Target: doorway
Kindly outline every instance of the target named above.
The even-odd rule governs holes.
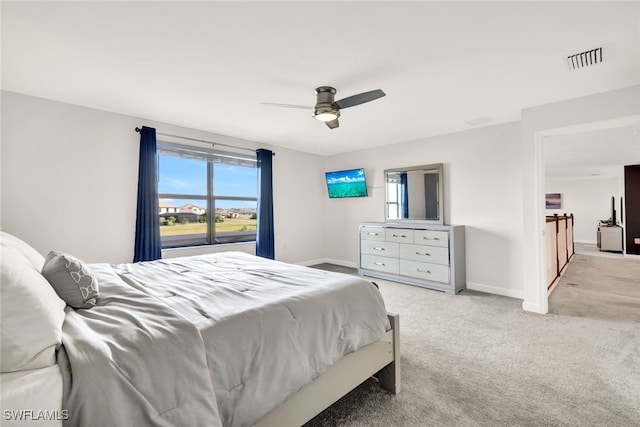
[[[538,184],[537,189],[537,200],[544,200],[546,189],[546,173],[547,165],[545,161],[545,144],[549,139],[589,132],[594,132],[640,125],[640,115],[634,115],[619,118],[556,128],[539,131],[535,132],[535,149],[537,154],[535,162],[535,179]],[[547,285],[543,279],[547,268],[546,243],[544,233],[544,207],[541,202],[538,209],[540,221],[538,221],[538,231],[535,238],[539,256],[536,261],[539,280],[537,284],[541,311],[546,313],[548,309],[548,298]],[[622,163],[616,166],[623,170],[625,163],[640,163],[640,146],[636,145],[636,152],[637,159],[627,159]],[[640,144],[640,137],[635,133],[635,144]],[[588,154],[586,150],[581,150],[580,155]],[[626,212],[622,212],[622,217],[627,218]],[[580,217],[575,219],[580,222]]]

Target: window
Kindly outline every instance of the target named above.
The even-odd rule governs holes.
[[[250,156],[182,145],[158,142],[159,172],[159,201],[160,231],[163,248],[255,241],[257,222],[257,163],[255,155]]]
[[[396,219],[401,218],[400,213],[400,202],[399,197],[400,187],[401,183],[399,174],[395,174],[389,173],[387,176],[387,183],[386,187],[387,193],[387,219]]]

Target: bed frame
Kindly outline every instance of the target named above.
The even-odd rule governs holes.
[[[345,356],[322,375],[305,386],[258,422],[254,426],[261,427],[272,427],[301,426],[334,403],[370,377],[376,375],[381,386],[393,394],[398,394],[401,388],[400,375],[400,358],[399,315],[394,313],[387,313],[391,326],[382,339]]]

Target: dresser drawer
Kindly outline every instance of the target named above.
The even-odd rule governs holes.
[[[365,240],[369,240],[384,241],[385,239],[385,229],[381,227],[360,227],[360,235],[361,239]]]
[[[415,244],[424,245],[444,247],[449,247],[449,236],[447,231],[420,230],[415,230]]]
[[[433,263],[436,264],[449,265],[449,248],[443,247],[409,244],[400,244],[400,258],[413,261]]]
[[[400,260],[400,274],[406,276],[414,277],[448,284],[449,282],[449,266],[428,263],[405,260]]]
[[[375,255],[361,254],[361,268],[395,274],[399,274],[399,260],[396,258],[389,258]]]
[[[399,255],[399,244],[392,242],[369,240],[361,240],[361,253],[366,254],[370,254],[388,257],[392,257],[397,258]]]
[[[414,243],[414,230],[406,229],[387,228],[385,231],[385,240],[390,242],[409,243]]]

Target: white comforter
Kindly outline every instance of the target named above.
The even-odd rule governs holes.
[[[178,328],[173,325],[186,320],[186,336],[191,335],[188,325],[194,325],[201,336],[202,345],[184,343],[180,361],[172,352],[169,366],[185,370],[185,374],[194,378],[197,393],[207,395],[206,386],[209,380],[216,397],[208,397],[213,409],[196,396],[185,395],[183,400],[197,406],[198,419],[180,420],[183,415],[193,416],[194,410],[174,409],[170,423],[177,425],[216,425],[212,418],[217,416],[224,426],[247,426],[253,424],[345,355],[381,338],[389,327],[383,300],[376,287],[360,278],[267,260],[242,253],[226,253],[112,266],[113,272],[134,292],[139,292],[141,300],[152,299],[142,310],[143,327],[146,315],[164,307],[171,313],[159,316],[167,318],[166,336],[159,337],[162,347],[172,348],[168,342],[172,334],[183,334],[183,327]],[[108,310],[110,296],[102,294],[103,287],[100,283],[101,303],[89,310],[76,310],[75,327],[68,328],[69,334],[80,334],[94,323],[91,313]],[[167,379],[154,381],[155,394],[175,393],[175,373],[160,372],[156,375]],[[151,347],[145,342],[142,350],[135,350],[135,340],[125,339],[128,353],[138,353],[148,358],[147,351],[167,351]],[[127,362],[119,351],[116,372],[127,372]],[[81,381],[75,377],[73,364],[81,364],[82,360],[71,360],[71,376],[76,387],[82,387]],[[135,323],[138,302],[134,302],[125,315]],[[195,379],[202,373],[200,358],[206,359],[208,377]],[[148,417],[148,425],[162,425],[162,417]],[[77,352],[82,340],[72,335],[70,339]],[[70,359],[74,359],[73,352],[66,348]],[[89,343],[98,335],[92,331]],[[194,359],[197,366],[191,366],[189,359]],[[105,274],[103,265],[96,270]],[[93,426],[110,424],[92,422]],[[172,318],[171,312],[177,314],[179,319]],[[162,362],[154,362],[155,366],[162,367]],[[90,409],[83,405],[82,412]],[[163,330],[159,325],[154,331]]]

